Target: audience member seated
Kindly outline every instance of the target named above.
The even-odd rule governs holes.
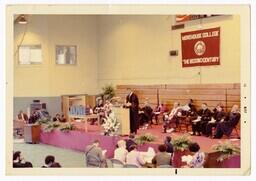
[[[114,159],[120,160],[123,164],[124,163],[126,162],[126,157],[128,152],[126,148],[126,142],[123,140],[119,140],[117,144],[118,146],[119,147],[115,149],[114,154]]]
[[[230,136],[230,133],[231,135],[233,129],[239,122],[241,116],[239,110],[239,106],[234,104],[229,114],[228,113],[226,119],[221,121],[218,124],[217,122],[216,130],[215,134],[213,138],[217,138],[218,139],[222,137],[223,135]]]
[[[126,148],[128,151],[129,153],[131,150],[131,146],[133,145],[137,145],[137,143],[135,141],[135,135],[134,134],[130,134],[128,139],[124,141],[126,141]]]
[[[26,114],[21,110],[20,110],[18,115],[17,116],[17,120],[19,121],[23,121],[24,123],[28,123],[28,118],[27,114]]]
[[[198,143],[190,143],[189,147],[189,151],[193,154],[191,155],[183,156],[182,159],[183,161],[184,157],[186,157],[185,159],[187,163],[187,166],[184,167],[195,168],[203,168],[203,167],[205,160],[205,154],[204,152],[200,152],[200,145],[199,147]]]
[[[154,157],[152,160],[152,164],[156,165],[154,166],[157,167],[161,165],[171,165],[171,154],[166,152],[167,148],[166,145],[162,144],[163,145],[159,145],[158,149],[159,151]]]
[[[173,146],[171,142],[172,138],[170,136],[166,136],[165,140],[164,141],[165,146],[167,147],[166,151],[167,153],[171,153],[171,155],[174,151]]]
[[[176,127],[177,129],[179,122],[179,118],[181,115],[182,110],[179,103],[178,102],[174,102],[173,107],[173,108],[170,112],[170,113],[164,115],[163,120],[164,118],[164,123],[163,127],[164,129],[164,133],[169,132],[171,132],[175,130]]]
[[[15,153],[14,151],[13,158],[13,168],[20,168],[33,167],[32,163],[30,162],[25,161],[25,160],[22,156],[20,151],[16,151]]]
[[[53,119],[54,123],[55,121],[59,121],[59,123],[61,119],[60,114],[57,113]]]
[[[33,124],[37,122],[38,119],[39,121],[40,117],[37,111],[35,111],[30,115],[29,119],[28,123],[29,121],[29,124]]]
[[[131,151],[127,154],[126,161],[127,164],[135,165],[139,167],[141,167],[146,164],[146,163],[139,151],[137,151],[137,146],[135,145],[131,145],[130,147]]]
[[[139,122],[141,127],[142,125],[142,129],[147,129],[149,124],[153,123],[152,122],[153,110],[150,106],[147,101],[144,103],[144,107],[140,109],[139,114]]]
[[[42,166],[42,168],[50,168],[57,167],[61,167],[61,165],[57,162],[55,162],[55,157],[51,155],[47,155],[49,156],[46,156],[45,161],[45,165]]]
[[[208,121],[208,124],[206,126],[206,135],[207,137],[212,136],[212,128],[215,127],[216,127],[217,123],[221,122],[220,121],[225,119],[226,115],[226,114],[222,105],[220,104],[219,103],[216,107],[215,109],[214,107],[212,119],[209,123]]]
[[[102,147],[101,149],[99,140],[95,140],[92,144],[87,146],[85,150],[86,162],[88,167],[105,167],[106,163],[105,154],[103,152]]]
[[[203,108],[198,111],[198,116],[196,120],[192,121],[192,127],[193,135],[197,134],[195,133],[197,132],[200,137],[201,133],[203,134],[206,134],[206,126],[211,119],[211,114],[212,114],[210,110],[208,108],[206,103],[204,103],[200,106]]]

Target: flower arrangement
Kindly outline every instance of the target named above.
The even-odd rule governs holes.
[[[61,127],[60,125],[59,130],[66,133],[69,132],[69,131],[74,129],[74,126],[70,123],[64,123],[66,124],[61,124]]]
[[[189,145],[192,142],[190,136],[191,135],[185,134],[184,135],[177,137],[172,140],[172,144],[175,150],[177,150],[184,151],[188,149]]]
[[[152,142],[156,140],[156,137],[153,135],[149,133],[146,133],[142,135],[137,137],[136,139],[135,137],[135,141],[138,145],[143,144],[147,142]]]
[[[120,124],[117,119],[114,113],[112,112],[108,115],[110,116],[105,116],[107,117],[102,120],[104,120],[104,124],[103,122],[102,126],[104,129],[104,134],[107,135],[115,135],[119,129],[120,125]]]
[[[240,153],[240,147],[236,145],[233,144],[229,141],[221,142],[220,140],[219,144],[213,145],[212,148],[213,150],[221,153],[221,154],[217,159],[217,161],[222,162],[224,160],[229,158],[233,155],[241,154]]]
[[[45,119],[40,119],[36,121],[36,124],[42,125],[43,124],[47,124],[51,122],[51,120],[47,118],[43,118]]]
[[[53,131],[55,129],[59,127],[61,125],[59,123],[53,122],[54,123],[50,122],[45,123],[40,125],[43,127],[43,132],[48,132],[48,133]]]

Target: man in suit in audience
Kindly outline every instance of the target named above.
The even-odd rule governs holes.
[[[212,114],[210,110],[210,108],[209,110],[206,103],[204,103],[200,106],[203,108],[198,111],[198,116],[197,120],[192,121],[192,127],[193,135],[195,135],[197,131],[199,136],[202,134],[200,133],[205,134],[206,134],[206,126],[211,119],[211,114]]]
[[[234,104],[230,112],[227,116],[226,119],[219,122],[216,127],[216,131],[214,137],[212,138],[218,139],[222,137],[223,135],[224,134],[228,136],[232,133],[233,128],[238,124],[241,116],[239,110],[239,106]]]
[[[139,108],[139,101],[138,96],[131,90],[133,89],[128,88],[129,93],[126,98],[126,103],[125,107],[129,108],[130,110],[130,132],[133,133],[137,134],[137,130],[139,126],[138,116]]]
[[[33,167],[32,163],[30,162],[25,161],[23,157],[22,156],[20,151],[16,151],[15,153],[14,151],[13,158],[13,168],[20,168]]]
[[[106,165],[105,154],[104,156],[103,151],[101,147],[100,148],[100,144],[99,140],[95,140],[93,143],[93,144],[87,146],[85,150],[86,160],[88,168],[89,167],[104,167],[105,163]]]
[[[134,134],[130,134],[128,139],[124,140],[126,141],[126,148],[128,151],[129,153],[131,150],[131,148],[129,148],[133,145],[137,145],[137,143],[135,141],[135,135]]]

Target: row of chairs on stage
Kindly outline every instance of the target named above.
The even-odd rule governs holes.
[[[238,138],[240,138],[238,128],[240,117],[239,109],[238,105],[234,105],[230,111],[231,112],[225,112],[224,107],[219,103],[213,111],[208,108],[207,103],[203,103],[200,110],[197,111],[191,98],[186,105],[182,106],[177,102],[174,101],[173,108],[169,111],[165,105],[160,105],[155,108],[155,110],[152,109],[146,101],[144,107],[140,109],[139,118],[140,126],[144,129],[153,124],[153,119],[155,122],[155,124],[159,124],[160,119],[162,119],[163,125],[163,133],[176,131],[183,132],[181,131],[187,132],[192,131],[194,135],[202,135],[210,136],[214,135],[216,138],[220,138],[224,135],[229,137],[234,129],[236,134]]]

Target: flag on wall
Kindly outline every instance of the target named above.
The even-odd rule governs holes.
[[[215,28],[201,30],[188,32],[181,33],[182,63],[182,67],[204,66],[215,65],[220,65],[220,27]]]

